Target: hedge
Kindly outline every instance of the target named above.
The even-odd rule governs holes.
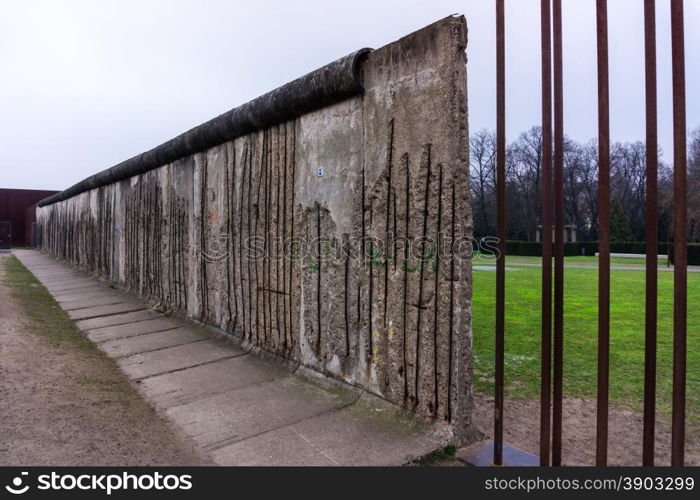
[[[687,253],[688,265],[700,265],[700,243],[687,243]],[[669,258],[672,264],[674,260],[673,248],[673,244],[671,242],[670,247]]]
[[[510,240],[506,241],[507,255],[528,256],[542,256],[542,246],[541,242]],[[578,242],[568,242],[564,243],[564,256],[575,256],[579,255],[594,256],[598,249],[598,241],[580,241]],[[610,249],[612,253],[646,254],[646,246],[644,242],[613,242]],[[688,243],[688,265],[700,265],[700,243]],[[666,242],[659,242],[658,249],[658,254],[663,255],[669,255],[672,262],[673,260],[673,245]]]
[[[542,256],[542,246],[541,242],[509,240],[506,243],[506,253],[510,255],[529,256]],[[564,242],[564,256],[571,256],[584,255],[593,256],[597,251],[598,247],[598,243],[594,241],[581,241],[577,242]]]

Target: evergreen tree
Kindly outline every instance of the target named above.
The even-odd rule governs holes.
[[[627,242],[633,240],[632,233],[628,217],[619,201],[613,197],[610,208],[610,242]]]

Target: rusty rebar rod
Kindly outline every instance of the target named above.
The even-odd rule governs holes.
[[[541,41],[542,91],[542,211],[541,215],[542,237],[542,282],[541,325],[541,367],[540,434],[540,466],[546,466],[550,464],[551,400],[551,362],[552,350],[551,346],[552,310],[552,92],[551,43],[551,25],[550,0],[541,0]]]
[[[553,403],[552,426],[552,465],[559,466],[562,460],[562,426],[563,388],[564,297],[564,260],[563,253],[564,221],[564,196],[563,157],[564,136],[563,123],[563,59],[562,14],[561,0],[553,0],[553,62],[554,84],[554,221],[555,228],[554,247],[554,324],[553,347]]]
[[[657,107],[656,40],[655,0],[645,0],[644,7],[645,42],[646,156],[646,198],[645,203],[646,265],[645,314],[645,354],[644,399],[643,452],[642,464],[646,466],[654,466],[654,459],[656,390],[657,336],[657,263],[658,256],[657,201],[657,170],[658,166]]]
[[[497,182],[498,244],[499,252],[496,268],[496,320],[495,343],[495,400],[494,423],[494,453],[493,464],[498,465],[503,465],[503,422],[504,386],[505,289],[506,217],[505,144],[505,35],[504,0],[496,0],[496,7],[497,73],[496,77],[497,99],[497,150],[496,154],[497,172]]]
[[[672,67],[673,79],[674,185],[674,242],[673,246],[674,256],[673,377],[672,408],[672,466],[684,466],[686,385],[686,346],[687,324],[687,188],[686,115],[685,78],[683,0],[671,0]]]
[[[610,252],[609,219],[610,185],[609,158],[610,141],[609,134],[609,96],[607,0],[597,0],[596,8],[597,16],[598,109],[598,122],[599,186],[598,190],[599,202],[599,286],[598,309],[598,352],[596,442],[596,466],[607,466],[609,387],[609,317],[610,295]]]

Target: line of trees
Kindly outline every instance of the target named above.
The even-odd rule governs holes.
[[[541,214],[542,154],[542,128],[535,126],[524,132],[506,148],[506,184],[508,239],[534,241]],[[645,237],[646,149],[642,141],[628,143],[612,143],[610,152],[611,196],[610,212],[612,241],[643,241]],[[594,139],[584,144],[565,137],[564,146],[564,174],[565,224],[576,225],[579,240],[596,241],[598,237],[598,146]],[[483,129],[471,136],[470,145],[471,190],[475,237],[496,235],[496,139],[494,131]],[[688,136],[688,212],[689,242],[700,242],[700,127]],[[672,232],[673,194],[673,172],[670,166],[659,160],[658,177],[658,232],[660,241],[668,240]]]

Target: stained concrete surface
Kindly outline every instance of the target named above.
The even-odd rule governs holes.
[[[400,465],[425,455],[443,445],[429,427],[381,401],[360,391],[331,388],[311,381],[245,351],[229,340],[214,335],[213,331],[153,312],[137,299],[84,276],[79,276],[78,282],[92,286],[87,307],[69,312],[85,311],[77,324],[108,356],[113,357],[150,403],[189,437],[201,451],[221,465]],[[56,286],[54,280],[63,280],[68,266],[33,250],[19,250],[14,253],[30,270],[37,269],[38,278],[53,293],[62,294],[62,285]],[[128,307],[91,306],[116,295],[127,298]],[[134,311],[128,309],[137,306],[142,309]]]

